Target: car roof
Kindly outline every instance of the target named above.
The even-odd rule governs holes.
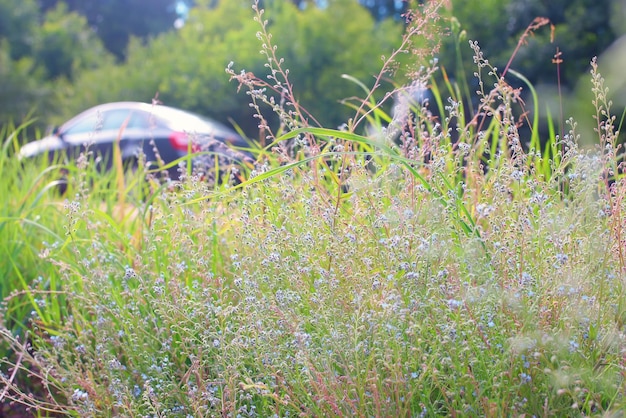
[[[171,129],[183,132],[192,132],[202,134],[209,134],[229,137],[228,141],[239,146],[247,146],[247,143],[231,128],[210,118],[185,110],[160,104],[152,104],[143,102],[127,101],[122,101],[100,104],[85,110],[63,124],[62,126],[70,125],[76,122],[77,120],[95,112],[101,112],[118,109],[138,110],[143,111],[155,117]]]
[[[157,116],[164,116],[170,113],[174,114],[179,113],[196,114],[185,110],[167,106],[160,104],[150,104],[143,102],[124,101],[120,102],[114,102],[106,103],[94,106],[77,115],[77,116],[98,111],[103,111],[119,109],[140,110],[155,114]],[[199,115],[195,115],[200,117]]]
[[[139,110],[149,113],[165,123],[173,129],[186,130],[196,130],[199,132],[209,129],[210,131],[233,132],[232,129],[210,118],[185,110],[159,104],[150,104],[142,102],[126,101],[114,102],[97,105],[83,111],[67,121],[63,125],[73,124],[77,120],[95,112],[101,112],[118,109]]]

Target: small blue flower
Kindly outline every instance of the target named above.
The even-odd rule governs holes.
[[[455,299],[449,299],[447,302],[449,308],[455,310],[453,309],[457,309],[463,306],[463,302]]]

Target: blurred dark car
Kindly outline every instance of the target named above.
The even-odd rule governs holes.
[[[222,174],[228,169],[246,166],[250,167],[254,161],[251,154],[246,151],[250,146],[244,139],[231,129],[211,119],[189,112],[166,106],[135,102],[119,102],[99,105],[81,113],[52,131],[51,135],[39,140],[25,144],[20,150],[19,158],[29,158],[46,153],[52,158],[61,151],[68,159],[74,159],[87,148],[94,153],[103,169],[110,169],[113,165],[112,157],[114,144],[119,141],[122,160],[127,167],[136,166],[140,152],[144,155],[150,169],[157,169],[192,153],[191,161],[193,169],[211,177],[215,172],[216,159]],[[170,178],[174,180],[179,179],[181,169],[177,163],[167,169]]]

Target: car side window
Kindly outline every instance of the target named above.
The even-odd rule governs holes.
[[[102,124],[102,115],[98,113],[94,113],[87,116],[81,119],[77,122],[65,130],[64,134],[71,134],[69,135],[94,132],[101,129],[99,128]]]
[[[65,134],[81,134],[112,130],[118,131],[124,124],[128,120],[126,128],[148,128],[148,122],[145,116],[142,112],[125,109],[117,109],[101,112],[96,112],[81,119],[64,131]]]

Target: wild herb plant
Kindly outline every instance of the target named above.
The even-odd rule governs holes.
[[[5,327],[1,333],[12,355],[3,358],[1,401],[29,405],[44,415],[50,412],[89,416],[619,416],[624,411],[625,282],[623,200],[626,193],[615,126],[603,81],[592,61],[599,148],[588,151],[579,147],[575,121],[568,121],[569,132],[562,136],[522,138],[517,111],[521,96],[472,44],[481,85],[479,109],[468,113],[458,87],[431,84],[437,62],[427,59],[424,37],[441,4],[434,2],[411,14],[407,39],[384,65],[384,75],[403,51],[421,60],[408,85],[388,94],[377,94],[381,77],[376,79],[363,100],[348,100],[356,115],[342,127],[320,127],[297,103],[297,94],[257,4],[260,35],[270,74],[266,80],[228,69],[248,92],[258,112],[262,149],[251,177],[242,184],[212,188],[193,176],[173,190],[145,183],[143,172],[128,181],[118,169],[105,181],[95,181],[86,159],[73,169],[71,195],[49,218],[30,218],[55,202],[31,176],[23,179],[42,195],[14,224],[45,230],[52,243],[29,231],[22,238],[44,271],[41,282],[28,267],[29,258],[14,264],[16,294],[8,298],[5,311],[28,325],[28,335]],[[278,130],[266,124],[260,103],[270,104],[282,120]],[[44,396],[32,397],[23,390],[27,381],[37,381]],[[434,104],[414,98],[425,85],[434,93]],[[11,246],[20,230],[2,241],[5,253],[18,254]],[[394,114],[387,113],[381,103],[395,97]],[[441,86],[456,94],[444,98]]]

